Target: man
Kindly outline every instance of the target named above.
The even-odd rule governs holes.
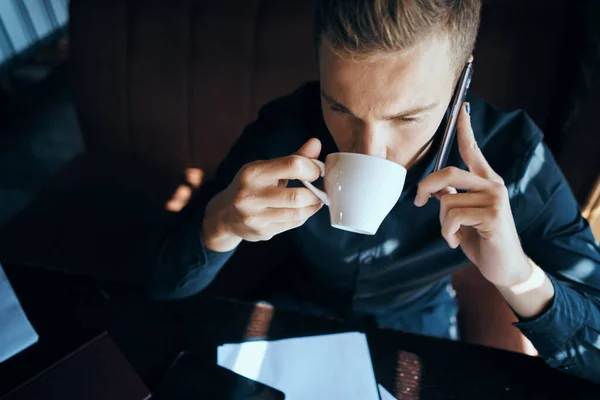
[[[517,325],[552,366],[588,379],[600,380],[600,250],[579,210],[566,182],[533,122],[523,112],[500,112],[471,95],[463,107],[458,122],[457,144],[450,155],[450,167],[432,173],[449,103],[461,71],[472,54],[479,24],[480,0],[370,0],[320,0],[317,5],[315,34],[321,82],[306,84],[294,93],[264,106],[257,120],[246,128],[221,165],[215,177],[190,204],[184,221],[165,237],[150,287],[156,298],[178,298],[198,293],[209,285],[242,241],[257,242],[283,234],[307,261],[303,270],[288,272],[310,277],[324,292],[322,296],[311,294],[311,285],[301,288],[309,298],[318,298],[321,307],[343,315],[368,318],[379,326],[450,338],[456,338],[455,316],[457,310],[449,275],[470,260],[488,281],[495,285],[521,320]],[[374,236],[359,235],[330,228],[328,213],[319,200],[298,181],[317,181],[320,172],[311,160],[336,151],[355,152],[388,159],[409,169],[402,196]]]

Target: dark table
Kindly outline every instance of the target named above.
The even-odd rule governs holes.
[[[600,386],[586,382],[551,369],[541,359],[505,351],[416,335],[408,333],[377,329],[367,329],[366,331],[377,380],[400,399],[600,399]],[[359,328],[340,321],[313,317],[274,309],[268,306],[223,300],[193,299],[163,306],[149,305],[131,305],[109,329],[109,333],[150,387],[164,370],[164,364],[170,360],[166,355],[185,349],[209,353],[222,343],[237,342],[250,338],[278,339],[310,335],[351,331]],[[162,352],[155,352],[160,346],[164,346]],[[163,328],[170,325],[168,332]]]
[[[0,396],[16,384],[15,379],[21,379],[65,355],[68,348],[72,350],[101,331],[106,330],[135,369],[151,390],[155,387],[178,352],[185,349],[201,352],[212,360],[216,359],[216,345],[252,338],[278,339],[319,334],[344,332],[363,329],[340,320],[319,318],[288,311],[276,310],[269,306],[200,296],[171,303],[151,303],[140,296],[114,295],[108,300],[100,296],[70,296],[43,280],[35,285],[36,299],[46,295],[46,300],[39,310],[28,313],[41,338],[40,342],[7,362],[0,364]],[[549,368],[541,359],[494,349],[388,330],[366,329],[368,340],[377,380],[399,399],[570,399],[600,399],[600,386],[572,377]],[[26,309],[36,308],[35,303],[25,294],[23,304]],[[13,381],[3,379],[9,375]]]

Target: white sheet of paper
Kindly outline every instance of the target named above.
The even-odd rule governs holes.
[[[390,393],[380,384],[378,384],[379,392],[380,392],[381,400],[397,400],[397,398]]]
[[[217,347],[217,364],[239,374],[285,392],[286,400],[324,399],[367,400],[379,400],[378,391],[366,338],[363,333],[352,332],[346,333],[297,338],[274,341],[252,341],[239,344],[227,344]]]
[[[0,268],[0,362],[4,361],[25,349],[38,341],[38,336],[26,316],[14,292],[1,265]]]

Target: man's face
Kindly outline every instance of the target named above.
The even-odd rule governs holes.
[[[326,40],[322,41],[319,56],[322,108],[325,122],[340,151],[366,154],[388,159],[408,168],[424,154],[424,149],[440,124],[453,93],[456,72],[450,61],[448,41],[443,39],[432,39],[401,53],[374,58],[354,60],[335,56]]]

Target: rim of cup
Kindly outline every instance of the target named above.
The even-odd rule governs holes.
[[[407,170],[401,165],[392,161],[382,158],[374,156],[359,153],[343,152],[335,152],[333,153],[329,153],[326,157],[338,155],[350,156],[358,158],[363,158],[374,159],[379,160],[386,163],[392,164],[400,168],[405,171]]]

